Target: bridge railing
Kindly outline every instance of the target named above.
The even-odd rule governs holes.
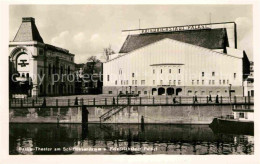
[[[36,107],[59,106],[57,107],[78,106],[85,105],[89,106],[124,105],[156,105],[179,104],[236,104],[241,103],[246,104],[250,104],[254,103],[254,97],[242,97],[237,96],[231,97],[221,97],[223,96],[215,97],[176,97],[164,96],[166,97],[160,96],[162,97],[114,97],[103,98],[83,99],[84,98],[57,99],[49,97],[47,98],[37,98],[15,99],[10,99],[10,107]]]

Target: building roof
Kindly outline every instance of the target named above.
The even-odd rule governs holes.
[[[211,49],[225,49],[228,45],[227,33],[225,28],[219,28],[217,29],[208,29],[198,30],[180,31],[176,32],[158,33],[142,34],[132,35],[128,35],[128,36],[121,48],[119,52],[120,53],[127,53],[139,48],[143,47],[147,45],[158,41],[162,39],[167,38],[187,43],[206,48]]]
[[[19,29],[13,41],[16,42],[20,42],[33,41],[37,41],[43,43],[44,43],[42,37],[41,37],[39,32],[35,24],[35,19],[31,17],[24,17],[26,18],[22,18],[22,24],[21,24]]]

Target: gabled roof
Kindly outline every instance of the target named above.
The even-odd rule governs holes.
[[[44,43],[42,37],[41,37],[39,32],[35,24],[35,19],[31,17],[25,17],[27,18],[22,18],[22,24],[21,24],[19,29],[13,41],[16,42],[20,42],[33,41],[37,41],[43,43]]]
[[[180,31],[176,32],[160,33],[146,34],[128,35],[128,36],[120,50],[119,53],[127,53],[139,48],[143,47],[149,44],[159,41],[159,40],[167,38],[172,39],[186,43],[192,44],[198,46],[210,49],[225,49],[228,45],[227,33],[225,28],[219,28],[217,29],[206,29],[200,30]]]

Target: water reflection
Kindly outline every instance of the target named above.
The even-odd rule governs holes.
[[[10,154],[253,154],[254,148],[253,136],[215,133],[210,129],[208,125],[146,125],[142,128],[141,125],[127,124],[88,124],[83,126],[79,124],[10,124],[10,139],[9,150]]]

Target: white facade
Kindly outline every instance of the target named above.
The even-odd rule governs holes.
[[[110,93],[116,88],[117,92],[124,91],[123,87],[131,87],[137,89],[132,91],[138,91],[138,87],[147,87],[147,89],[143,89],[139,93],[143,94],[142,91],[152,92],[150,88],[155,88],[164,87],[166,90],[168,86],[176,89],[176,87],[182,88],[182,95],[188,95],[187,91],[184,87],[202,87],[202,89],[196,93],[200,96],[204,87],[215,88],[215,87],[229,89],[230,85],[234,88],[242,86],[242,61],[243,53],[235,53],[230,50],[231,54],[226,54],[213,51],[212,50],[189,44],[166,38],[157,42],[148,45],[116,58],[104,63],[104,93]],[[205,94],[212,94],[208,89]],[[108,89],[112,87],[112,91]],[[211,92],[214,96],[214,91]]]

